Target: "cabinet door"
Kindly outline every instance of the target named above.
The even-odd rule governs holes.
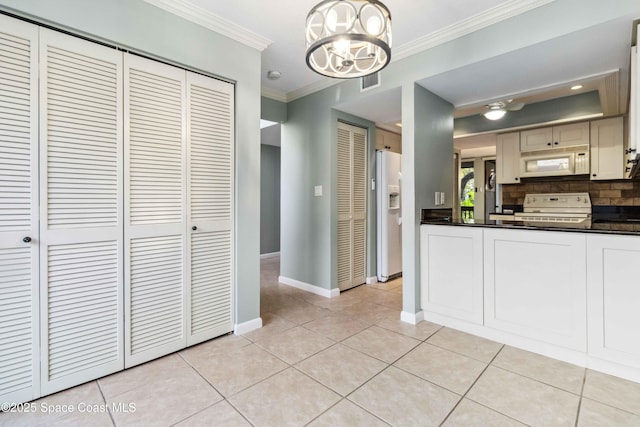
[[[0,14],[0,293],[0,402],[20,402],[32,400],[40,395],[39,360],[39,331],[38,246],[39,242],[38,219],[38,71],[38,27]]]
[[[553,148],[559,148],[575,146],[589,145],[590,141],[590,129],[589,122],[584,122],[580,123],[576,123],[558,126],[553,127]]]
[[[42,392],[48,394],[123,369],[122,302],[123,274],[122,171],[122,52],[56,32],[40,29],[40,36],[40,210],[40,255]]]
[[[385,142],[385,135],[386,131],[382,130],[383,129],[376,128],[376,150],[380,151],[384,151],[387,150]]]
[[[233,164],[234,118],[233,85],[200,75],[187,72],[187,149],[188,191],[187,274],[190,280],[187,289],[187,346],[233,331]]]
[[[485,325],[494,329],[580,351],[586,351],[586,269],[585,236],[580,233],[522,230],[484,229],[485,257],[484,261]]]
[[[125,55],[125,157],[126,161],[125,192],[125,317],[125,365],[129,367],[181,349],[186,346],[185,290],[186,206],[185,175],[186,155],[185,144],[186,138],[184,106],[186,71],[132,55]]]
[[[499,134],[496,141],[496,182],[500,184],[504,184],[519,183],[519,171],[520,149],[520,133],[516,132],[515,133]]]
[[[615,117],[591,122],[591,150],[590,154],[591,164],[591,180],[619,179],[623,179],[623,117]]]
[[[590,236],[587,240],[588,335],[588,349],[589,355],[635,368],[640,368],[640,339],[638,339],[638,325],[640,325],[640,287],[637,280],[637,268],[640,263],[640,238],[631,236]]]
[[[402,150],[401,136],[402,135],[391,132],[389,132],[385,137],[385,141],[387,146],[390,147],[389,150],[390,151],[401,154]]]
[[[628,149],[625,161],[631,161],[635,160],[638,150],[638,146],[640,142],[640,67],[638,63],[638,51],[637,46],[632,46],[631,50],[630,73],[630,95],[628,121],[629,125],[628,134]],[[631,168],[631,164],[625,164],[625,177],[629,178]]]
[[[551,127],[546,128],[534,129],[520,132],[520,151],[525,152],[543,150],[553,148],[553,131]]]
[[[483,324],[483,244],[482,240],[483,230],[479,228],[423,225],[421,229],[421,250],[420,254],[421,262],[421,308],[427,313],[431,312],[479,324]]]

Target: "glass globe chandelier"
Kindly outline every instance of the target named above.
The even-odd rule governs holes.
[[[306,22],[306,62],[310,68],[321,75],[337,78],[357,78],[377,72],[386,66],[391,58],[391,15],[386,6],[377,0],[324,0],[313,8],[308,14]]]

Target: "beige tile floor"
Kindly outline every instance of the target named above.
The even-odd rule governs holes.
[[[0,426],[339,426],[547,426],[640,426],[640,385],[489,341],[427,322],[414,326],[400,322],[402,280],[354,288],[331,300],[278,284],[279,259],[262,260],[261,313],[265,327],[242,336],[228,335],[116,374],[40,399],[37,404],[103,408],[114,403],[135,404],[135,412],[99,412],[0,414]]]

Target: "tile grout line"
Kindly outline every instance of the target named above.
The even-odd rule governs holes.
[[[579,403],[578,405],[574,427],[577,427],[578,425],[583,398],[584,388],[585,388],[587,372],[587,368],[584,368],[584,371],[582,385],[579,397]]]
[[[111,409],[107,402],[106,396],[105,396],[101,386],[97,378],[95,381],[101,395],[104,401],[107,406],[107,411],[114,427],[118,426],[117,425],[114,418],[112,412],[111,414]]]
[[[493,362],[502,351],[506,345],[503,344],[493,357],[487,364],[482,371],[476,378],[473,382],[461,396],[459,400],[449,412],[443,420],[440,425],[441,427],[451,415],[465,398],[470,391],[471,390]],[[506,416],[506,415],[492,409],[496,412],[502,415]]]

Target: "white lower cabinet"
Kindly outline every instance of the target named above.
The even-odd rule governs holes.
[[[426,225],[421,227],[421,302],[423,310],[479,324],[483,323],[482,276],[483,249],[482,244],[482,228],[468,227],[458,227],[443,225]]]
[[[485,326],[524,337],[580,351],[586,351],[586,290],[585,235],[580,233],[522,230],[484,229],[484,272]]]
[[[637,269],[640,264],[640,236],[603,234],[562,231],[522,230],[471,226],[421,225],[421,305],[426,319],[490,339],[495,340],[638,382],[640,378],[640,340],[638,333],[640,322],[640,286],[637,279]]]
[[[639,336],[640,314],[640,286],[637,277],[640,260],[640,238],[635,236],[621,236],[591,235],[587,238],[587,261],[588,321],[589,328],[588,343],[588,351],[590,356],[635,368],[640,368],[640,340]]]

